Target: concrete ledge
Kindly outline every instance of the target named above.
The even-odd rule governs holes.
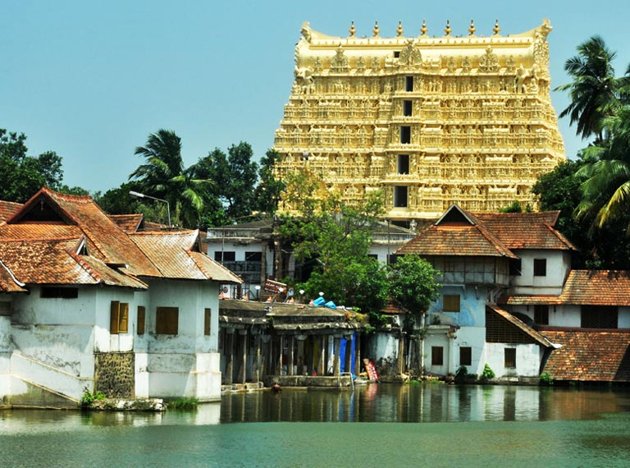
[[[271,386],[276,383],[283,387],[313,387],[336,388],[349,387],[353,384],[350,375],[344,375],[342,376],[265,376],[264,379],[265,386]]]

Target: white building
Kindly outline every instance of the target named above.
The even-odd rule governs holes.
[[[199,231],[136,232],[140,224],[116,224],[90,198],[64,195],[43,188],[0,225],[0,396],[15,404],[44,404],[54,397],[76,402],[85,390],[105,392],[108,396],[126,398],[193,396],[201,400],[219,400],[221,382],[218,348],[218,293],[221,283],[240,283],[240,279],[201,253]]]

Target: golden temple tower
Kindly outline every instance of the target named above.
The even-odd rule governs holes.
[[[276,132],[274,149],[282,156],[274,169],[281,178],[290,172],[307,169],[320,175],[330,189],[339,191],[347,202],[361,200],[368,191],[381,189],[385,194],[387,217],[394,220],[439,217],[453,202],[471,211],[493,212],[515,201],[534,205],[531,189],[538,176],[565,159],[563,143],[550,99],[549,51],[547,37],[552,28],[546,19],[541,26],[522,34],[503,36],[497,21],[490,37],[477,36],[473,20],[464,37],[453,35],[448,21],[441,37],[430,37],[425,22],[416,37],[404,37],[402,23],[398,24],[395,37],[381,37],[379,25],[375,24],[370,37],[357,37],[353,22],[346,38],[325,35],[314,30],[305,22],[295,52],[295,79],[280,127]],[[280,209],[290,211],[286,203]]]

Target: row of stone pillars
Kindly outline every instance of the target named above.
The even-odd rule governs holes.
[[[263,375],[298,375],[339,376],[341,365],[340,359],[342,338],[341,334],[331,335],[280,334],[274,335],[263,334],[256,330],[229,328],[222,328],[223,338],[222,359],[226,360],[222,379],[224,384],[261,382]],[[360,370],[360,341],[357,336],[352,336],[352,340],[356,340],[354,371]],[[350,350],[352,341],[345,340],[347,347],[344,368],[349,371],[352,367]]]

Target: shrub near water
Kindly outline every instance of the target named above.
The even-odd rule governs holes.
[[[106,397],[104,393],[99,391],[92,392],[86,387],[80,401],[81,408],[90,408],[95,401],[105,400]]]
[[[180,398],[167,402],[167,409],[184,410],[196,410],[198,405],[198,399],[191,397],[184,397]]]

